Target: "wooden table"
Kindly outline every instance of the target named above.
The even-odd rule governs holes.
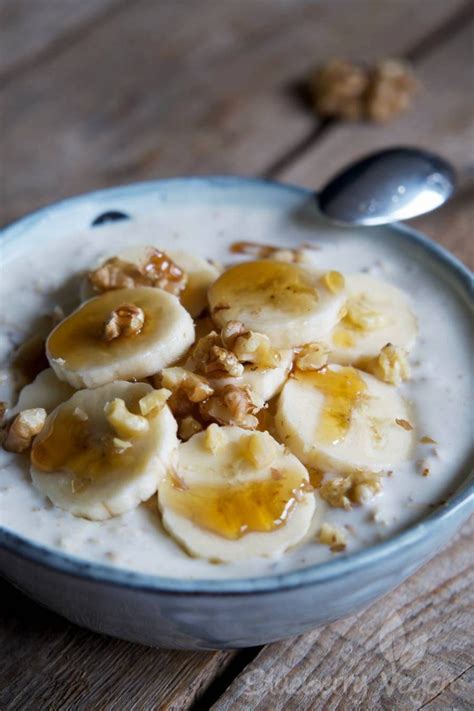
[[[32,209],[70,194],[121,183],[179,174],[228,172],[270,177],[316,187],[344,163],[367,150],[393,144],[415,144],[434,149],[453,161],[464,175],[458,196],[438,213],[413,222],[472,266],[473,174],[474,119],[472,101],[473,82],[474,6],[465,0],[323,0],[316,2],[300,0],[63,0],[0,0],[0,223],[6,223]],[[6,584],[0,584],[0,709],[185,709],[189,708],[244,709],[467,709],[474,700],[472,521],[448,548],[403,585],[364,612],[292,640],[237,652],[200,653],[154,650],[91,634],[36,606]],[[341,55],[359,60],[398,55],[411,59],[425,88],[411,111],[389,126],[319,122],[300,100],[296,87],[314,64]]]

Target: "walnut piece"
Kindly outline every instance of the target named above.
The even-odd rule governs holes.
[[[162,389],[155,390],[142,397],[139,401],[140,412],[142,416],[146,416],[157,409],[158,413],[164,406],[171,395],[171,391],[165,388],[160,388]]]
[[[271,345],[270,339],[266,335],[248,330],[237,337],[232,349],[240,363],[250,363],[255,365],[260,368],[273,368],[277,367],[280,361],[280,355]]]
[[[315,111],[321,116],[355,121],[365,119],[376,122],[387,122],[409,108],[414,95],[418,88],[418,83],[409,67],[403,62],[393,59],[386,59],[379,62],[373,67],[366,67],[335,58],[320,69],[310,78],[309,85]]]
[[[227,385],[220,391],[209,398],[200,404],[200,412],[203,417],[212,419],[223,425],[235,425],[247,429],[255,429],[258,425],[258,420],[255,415],[262,407],[263,403],[257,401],[251,390],[247,387],[240,388],[233,385]]]
[[[338,508],[342,508],[348,510],[352,508],[352,504],[363,504],[380,492],[382,487],[379,475],[367,472],[360,471],[343,477],[337,477],[322,483],[319,492],[321,496],[331,507]]]
[[[121,305],[112,311],[104,323],[102,336],[104,341],[109,342],[121,336],[134,336],[139,334],[144,326],[145,318],[144,310],[132,303],[126,303]]]
[[[327,365],[330,349],[326,344],[320,343],[309,343],[302,347],[297,354],[295,360],[295,364],[298,369],[304,371],[316,371],[321,369]]]
[[[271,342],[266,335],[250,331],[239,321],[229,321],[219,335],[216,331],[212,331],[198,340],[191,354],[190,365],[195,371],[216,377],[240,377],[243,373],[245,364],[251,364],[263,368],[272,368],[277,366],[280,361],[280,354],[271,347]]]
[[[186,441],[192,437],[195,434],[202,431],[203,427],[201,423],[196,419],[190,415],[183,418],[179,424],[178,433],[180,439]]]
[[[270,466],[275,460],[278,451],[277,444],[271,435],[267,432],[255,432],[246,437],[242,438],[241,443],[241,452],[245,460],[249,462],[254,469],[261,470]]]
[[[409,379],[410,375],[410,370],[406,351],[389,343],[383,347],[375,358],[369,360],[363,364],[364,369],[371,373],[384,382],[398,386],[404,381]]]
[[[117,434],[120,439],[129,439],[137,435],[145,433],[149,427],[149,422],[145,417],[132,413],[128,409],[124,400],[116,397],[113,401],[107,402],[104,408],[104,412],[107,420]]]
[[[204,440],[204,444],[205,448],[209,450],[213,455],[227,442],[227,438],[225,434],[219,426],[215,423],[211,423],[207,428],[205,433]]]
[[[321,117],[335,117],[350,120],[358,120],[364,116],[363,98],[369,86],[369,78],[366,71],[361,67],[343,60],[335,59],[320,68],[310,80],[310,89],[315,110]]]
[[[42,430],[46,420],[47,414],[43,408],[34,408],[21,411],[14,419],[7,430],[3,445],[4,449],[11,452],[19,453],[27,450],[30,446],[34,437]]]
[[[100,267],[88,273],[88,280],[94,290],[99,293],[120,288],[133,288],[139,286],[148,286],[161,288],[175,295],[179,295],[186,285],[187,279],[186,273],[163,252],[155,248],[150,247],[146,252],[143,260],[139,263],[128,262],[117,257],[113,257],[107,260]]]
[[[370,84],[366,98],[366,114],[369,119],[378,122],[386,122],[394,118],[409,108],[413,97],[418,88],[418,83],[410,69],[405,63],[391,59],[386,59],[378,63],[372,72]]]
[[[327,523],[323,523],[319,531],[318,538],[319,542],[330,547],[331,551],[336,552],[342,552],[347,546],[347,541],[345,533],[339,528]]]
[[[204,372],[207,374],[211,374],[216,377],[223,376],[240,377],[243,373],[244,367],[239,361],[236,355],[231,351],[216,345],[212,345],[209,351],[209,358],[207,362],[204,366]]]

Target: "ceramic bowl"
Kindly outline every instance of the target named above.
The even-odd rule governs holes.
[[[84,561],[44,547],[0,527],[0,573],[28,596],[77,624],[95,631],[152,646],[198,649],[233,648],[260,645],[300,633],[358,611],[399,584],[443,547],[474,508],[474,486],[471,475],[463,480],[447,503],[419,522],[388,540],[353,554],[336,557],[330,561],[304,569],[266,577],[219,580],[179,580],[131,572]],[[65,238],[79,229],[93,229],[93,224],[125,214],[133,216],[150,214],[172,201],[176,204],[197,200],[209,207],[209,220],[216,210],[238,216],[244,233],[246,207],[263,208],[296,220],[308,239],[321,224],[311,193],[299,188],[261,181],[236,178],[186,178],[127,186],[84,195],[43,209],[1,231],[1,246],[21,250],[32,240],[47,240],[49,235],[63,233]],[[450,254],[424,236],[401,226],[375,229],[373,239],[398,240],[399,249],[409,250],[415,260],[428,260],[468,305],[472,303],[472,278],[470,272]]]

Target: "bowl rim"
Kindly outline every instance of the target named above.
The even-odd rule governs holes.
[[[474,472],[471,471],[455,493],[445,502],[419,521],[385,540],[356,552],[345,554],[328,561],[285,573],[255,577],[216,579],[193,579],[164,577],[105,565],[73,556],[42,545],[0,526],[0,548],[20,558],[62,574],[92,582],[115,585],[143,592],[177,595],[234,595],[264,593],[294,589],[331,581],[367,568],[396,553],[400,554],[430,538],[432,530],[446,523],[460,524],[474,508]],[[0,245],[17,238],[53,212],[67,211],[82,202],[118,199],[148,192],[153,193],[169,186],[175,188],[181,183],[188,186],[194,182],[202,187],[238,188],[239,186],[267,188],[299,194],[303,198],[310,198],[316,194],[307,188],[268,179],[221,175],[206,176],[187,176],[139,182],[85,193],[50,204],[23,217],[0,229]],[[463,263],[443,247],[416,230],[403,224],[394,223],[384,228],[403,234],[405,239],[425,251],[456,280],[468,303],[473,307],[474,285],[473,274]]]

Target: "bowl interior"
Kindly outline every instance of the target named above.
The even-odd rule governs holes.
[[[403,226],[375,227],[370,229],[333,227],[319,216],[314,197],[309,191],[275,183],[248,179],[215,177],[174,179],[106,190],[70,199],[39,211],[6,228],[0,233],[2,257],[6,266],[20,255],[33,262],[40,271],[50,270],[54,282],[54,260],[69,250],[75,271],[87,266],[96,258],[127,244],[127,235],[122,229],[125,224],[135,225],[146,234],[159,234],[164,247],[170,245],[221,261],[229,261],[229,245],[241,240],[293,247],[303,243],[316,244],[323,250],[328,247],[356,271],[366,264],[364,255],[368,242],[374,246],[374,252],[383,248],[388,266],[392,260],[405,265],[396,278],[398,285],[410,293],[420,272],[457,298],[460,307],[467,315],[472,306],[472,279],[468,270],[446,251],[423,236]],[[188,592],[237,592],[267,590],[306,584],[319,579],[347,574],[352,569],[366,565],[396,549],[412,545],[421,537],[429,535],[430,526],[442,525],[443,518],[456,515],[472,503],[473,486],[465,468],[456,478],[456,489],[445,506],[388,540],[364,550],[317,565],[310,565],[297,570],[282,570],[273,575],[223,580],[183,580],[148,575],[87,562],[44,547],[5,529],[0,529],[0,543],[26,557],[68,572],[141,588]],[[69,283],[65,288],[58,282],[58,293],[67,298]],[[91,236],[86,250],[84,235]],[[77,245],[71,254],[71,243]]]

